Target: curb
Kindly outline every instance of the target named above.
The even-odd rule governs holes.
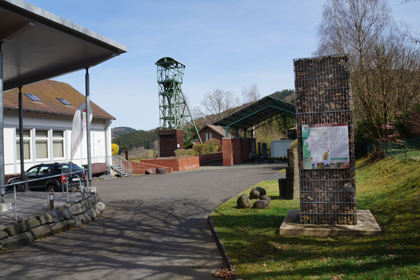
[[[210,214],[208,217],[208,223],[209,223],[212,234],[216,242],[218,248],[226,264],[228,270],[231,271],[235,280],[241,280],[241,279],[237,277],[234,271],[234,269],[230,258],[227,254],[226,249],[223,243],[220,238],[215,226],[214,225],[213,221],[211,219]]]

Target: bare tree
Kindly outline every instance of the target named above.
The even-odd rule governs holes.
[[[323,20],[319,28],[319,47],[315,54],[324,55],[342,53],[349,54],[355,117],[357,122],[362,120],[367,121],[371,135],[378,140],[382,140],[390,135],[389,125],[395,118],[396,113],[407,110],[412,103],[418,102],[419,98],[420,68],[420,59],[418,46],[414,42],[410,42],[410,36],[408,31],[401,30],[393,21],[390,9],[385,0],[327,0],[323,13]]]
[[[207,92],[204,98],[201,102],[202,106],[205,108],[207,116],[210,120],[212,122],[221,118],[228,114],[228,109],[229,110],[239,105],[239,101],[238,97],[233,94],[232,92],[228,91],[224,91],[220,89],[216,89],[211,92]]]
[[[244,87],[242,90],[242,94],[245,103],[254,102],[260,99],[260,93],[259,93],[257,84],[253,84],[248,88]]]
[[[320,41],[316,54],[320,55],[335,54],[348,54],[355,65],[362,64],[362,65],[369,51],[392,21],[391,10],[385,0],[328,0],[323,8],[322,22],[318,28],[318,33]]]

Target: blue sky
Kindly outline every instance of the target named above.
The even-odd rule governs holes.
[[[311,57],[317,46],[317,26],[320,22],[324,1],[312,0],[291,1],[273,0],[226,0],[222,1],[216,0],[207,1],[189,0],[172,1],[166,0],[120,0],[116,1],[102,0],[26,0],[30,3],[112,39],[127,46],[129,52],[90,69],[91,99],[118,119],[112,123],[112,127],[123,126],[146,130],[156,128],[159,124],[158,99],[158,86],[156,80],[156,60],[166,56],[172,57],[186,65],[184,80],[182,88],[189,101],[190,108],[200,107],[204,94],[217,88],[231,91],[242,99],[241,92],[243,88],[257,83],[260,95],[265,96],[279,90],[294,88],[293,58]],[[396,21],[404,20],[415,31],[420,32],[420,1],[399,5],[400,0],[388,0]],[[56,78],[55,80],[67,82],[84,95],[84,70]]]

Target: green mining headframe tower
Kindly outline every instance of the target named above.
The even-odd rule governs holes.
[[[196,126],[184,96],[181,86],[183,82],[183,78],[185,69],[185,65],[175,59],[168,57],[163,57],[156,62],[157,68],[157,79],[159,90],[159,98],[160,130],[182,129],[185,124],[188,123],[194,128],[201,142],[202,142]]]

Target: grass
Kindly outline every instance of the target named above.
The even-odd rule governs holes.
[[[152,150],[145,150],[143,153],[142,157],[138,158],[129,158],[129,160],[134,161],[139,161],[143,159],[151,159],[155,157],[153,157],[153,153],[154,151]]]
[[[236,209],[236,198],[223,204],[212,213],[212,219],[231,259],[238,275],[242,279],[420,279],[420,161],[410,160],[386,159],[369,165],[364,159],[357,161],[357,189],[358,209],[369,209],[384,231],[376,236],[344,237],[281,237],[278,233],[278,229],[289,210],[299,208],[299,200],[280,200],[278,196],[278,181],[262,182],[256,185],[266,189],[268,194],[272,199],[269,209]],[[249,194],[251,188],[243,193]]]

